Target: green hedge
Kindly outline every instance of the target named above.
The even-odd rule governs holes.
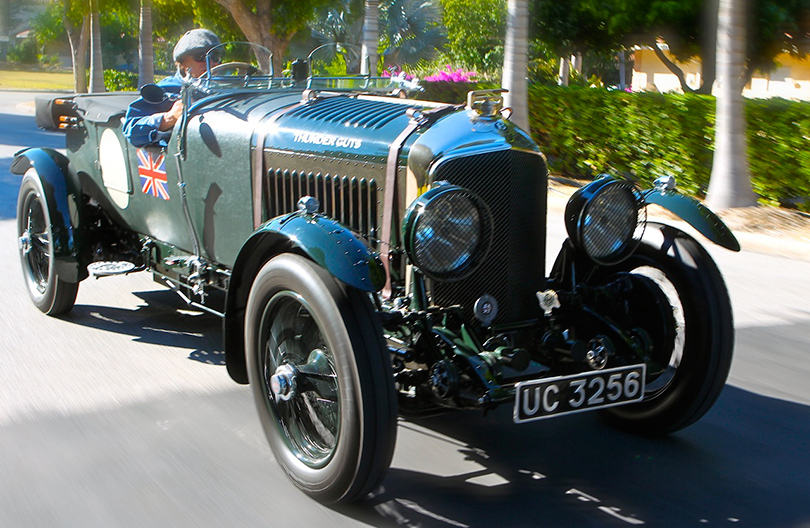
[[[552,170],[573,178],[590,178],[604,172],[623,175],[647,185],[660,175],[669,174],[676,176],[680,189],[699,197],[705,195],[711,172],[713,150],[715,100],[711,96],[644,93],[611,92],[593,89],[532,86],[529,97],[531,132],[547,156]],[[748,122],[749,156],[753,187],[766,203],[786,205],[810,212],[810,108],[810,104],[779,99],[746,100],[746,113]]]
[[[810,212],[810,103],[791,101],[783,99],[769,99],[765,100],[747,100],[746,107],[749,160],[754,190],[767,201]]]
[[[103,71],[104,77],[104,83],[107,91],[132,91],[137,90],[138,73],[118,70],[107,69]]]

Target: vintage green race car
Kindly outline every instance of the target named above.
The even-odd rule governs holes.
[[[398,413],[423,413],[446,409],[488,409],[501,404],[513,405],[515,423],[597,409],[614,426],[645,435],[663,434],[688,426],[708,411],[722,390],[730,367],[734,339],[731,306],[723,278],[704,247],[676,227],[646,221],[646,204],[657,204],[678,214],[714,243],[738,251],[737,239],[709,209],[675,191],[672,179],[643,192],[627,181],[606,175],[579,189],[570,199],[563,219],[568,235],[548,275],[545,270],[548,167],[536,143],[504,116],[500,91],[470,92],[466,105],[450,105],[403,98],[409,87],[403,79],[311,76],[301,60],[288,78],[263,73],[266,62],[254,54],[215,66],[202,79],[188,79],[182,90],[186,110],[167,146],[132,147],[122,134],[122,117],[135,94],[77,95],[52,103],[53,116],[66,129],[66,154],[36,147],[18,153],[11,170],[23,175],[18,204],[19,250],[31,299],[44,312],[55,316],[72,309],[79,283],[88,276],[148,271],[195,306],[222,317],[227,371],[237,383],[250,383],[262,425],[276,457],[296,486],[325,503],[362,499],[380,483],[393,457]],[[144,98],[164,98],[153,85],[143,90]],[[225,293],[222,305],[212,302],[216,291]]]

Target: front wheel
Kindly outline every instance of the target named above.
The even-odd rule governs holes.
[[[294,484],[306,493],[323,502],[346,502],[364,497],[378,485],[390,465],[396,436],[396,402],[391,371],[379,321],[367,296],[333,278],[327,271],[302,256],[283,254],[268,261],[257,275],[250,291],[246,312],[245,339],[249,381],[262,425],[275,456]]]
[[[638,332],[646,335],[651,349],[645,399],[640,403],[605,409],[601,414],[610,425],[642,435],[660,435],[681,429],[695,422],[709,410],[721,393],[731,365],[734,336],[732,310],[727,289],[720,272],[706,250],[690,236],[672,227],[651,223],[637,251],[627,260],[616,266],[601,269],[593,279],[606,284],[618,276],[629,274],[635,283],[635,293],[626,299],[629,312]]]
[[[45,192],[36,171],[32,168],[27,171],[22,180],[17,207],[17,229],[18,245],[25,282],[31,299],[40,311],[49,315],[59,315],[69,312],[74,305],[79,284],[64,281],[59,276],[55,268],[54,234]]]

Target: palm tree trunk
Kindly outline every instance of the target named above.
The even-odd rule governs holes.
[[[504,52],[503,78],[502,85],[509,92],[504,95],[505,106],[512,108],[512,121],[524,130],[529,131],[528,106],[528,84],[527,80],[528,66],[528,0],[507,0],[507,14],[506,37]]]
[[[90,29],[89,24],[89,15],[83,17],[81,26],[77,28],[70,19],[67,14],[70,10],[70,2],[66,0],[63,21],[70,46],[75,93],[86,93],[88,90],[88,86],[86,74],[87,70],[86,55],[88,45]]]
[[[569,86],[570,68],[570,59],[567,55],[560,58],[560,64],[558,81],[558,85],[563,86]]]
[[[89,90],[92,94],[106,91],[104,86],[103,67],[101,47],[100,26],[98,0],[90,0],[90,36],[91,42],[90,65],[90,83]]]
[[[141,0],[140,11],[139,36],[139,70],[138,87],[154,82],[154,64],[153,41],[152,18],[152,0]]]
[[[747,154],[746,123],[740,81],[744,68],[746,44],[746,24],[747,0],[720,0],[718,14],[717,57],[717,82],[715,142],[712,171],[706,201],[712,208],[723,209],[756,205],[756,196],[752,189]]]
[[[363,28],[362,45],[361,74],[366,74],[377,75],[378,50],[379,34],[379,6],[378,0],[365,0],[365,11]]]

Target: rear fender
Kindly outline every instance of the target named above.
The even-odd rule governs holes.
[[[67,282],[78,282],[87,277],[87,272],[81,261],[82,250],[81,221],[81,194],[78,179],[68,168],[69,160],[62,154],[53,149],[33,148],[17,152],[11,166],[11,173],[24,175],[33,167],[45,193],[43,198],[48,207],[54,239],[55,261],[56,271],[61,279]]]
[[[238,383],[248,383],[247,378],[244,351],[244,313],[253,279],[263,265],[277,255],[287,252],[303,254],[327,270],[335,277],[349,286],[367,292],[379,291],[385,284],[385,272],[379,257],[365,242],[340,223],[326,217],[313,214],[293,213],[269,221],[261,226],[242,247],[234,265],[228,290],[223,331],[227,368],[230,376]]]

